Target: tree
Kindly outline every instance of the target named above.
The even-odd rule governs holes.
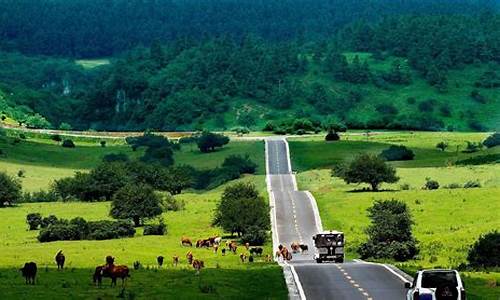
[[[123,164],[116,162],[111,163],[101,163],[89,173],[91,181],[88,188],[93,191],[98,198],[94,200],[104,197],[108,201],[112,198],[113,194],[124,186],[128,184],[129,178]]]
[[[225,188],[221,200],[217,205],[214,217],[213,224],[221,227],[226,231],[232,234],[237,233],[239,236],[248,232],[251,227],[256,227],[262,230],[270,230],[269,208],[268,205],[262,196],[260,196],[256,188],[253,184],[240,182],[232,185]]]
[[[215,148],[223,147],[225,145],[229,143],[229,138],[221,134],[214,133],[206,131],[205,131],[198,137],[197,142],[198,148],[199,148],[201,152],[205,153],[210,152],[215,150]]]
[[[22,188],[20,182],[16,179],[8,175],[4,172],[0,172],[0,207],[9,206],[16,203],[21,201],[22,197]]]
[[[447,143],[443,141],[440,142],[436,144],[436,148],[440,149],[441,151],[445,151],[446,148],[448,148],[448,143]]]
[[[40,213],[29,213],[26,217],[26,222],[27,222],[29,226],[29,230],[37,230],[39,226],[40,226],[42,222],[42,218]]]
[[[181,194],[182,190],[190,187],[193,185],[193,171],[192,167],[188,166],[174,166],[167,169],[165,169],[161,172],[160,179],[161,183],[157,184],[159,189],[168,191],[170,194],[174,195]]]
[[[131,219],[136,227],[141,225],[144,219],[154,218],[162,213],[161,199],[155,192],[151,186],[143,184],[128,184],[117,191],[113,197],[111,205],[110,216],[116,219]]]
[[[500,232],[494,231],[481,236],[474,244],[473,244],[468,253],[467,259],[472,267],[477,268],[492,268],[500,266],[500,251],[497,250],[500,249]]]
[[[366,230],[369,239],[359,247],[358,251],[362,258],[390,258],[399,261],[404,261],[412,258],[418,253],[417,242],[412,234],[412,225],[414,224],[409,210],[407,206],[404,202],[393,199],[383,201],[377,200],[372,207],[368,208],[368,215],[371,220],[371,224]]]
[[[256,172],[257,164],[251,160],[248,154],[242,155],[238,155],[234,154],[236,155],[231,155],[225,158],[223,163],[222,166],[224,168],[233,168],[237,170],[240,174],[253,174]]]
[[[61,130],[68,131],[72,130],[72,126],[69,124],[65,122],[63,122],[59,125],[59,129]]]
[[[26,118],[25,123],[28,128],[40,129],[44,129],[52,127],[51,126],[50,122],[47,121],[44,117],[37,113],[33,115]]]
[[[63,141],[62,146],[62,147],[69,148],[75,148],[75,145],[73,141],[69,139],[67,139]]]
[[[375,155],[367,154],[361,154],[348,164],[344,166],[337,167],[332,171],[332,175],[340,177],[347,183],[369,183],[373,191],[377,191],[380,184],[384,182],[391,183],[396,183],[399,179],[396,175],[396,171],[393,167],[389,165],[381,158]]]
[[[338,133],[332,130],[331,131],[330,129],[325,137],[325,141],[336,141],[340,140],[340,137]]]
[[[498,132],[496,132],[486,138],[483,142],[483,145],[488,148],[491,148],[500,145],[500,133]]]

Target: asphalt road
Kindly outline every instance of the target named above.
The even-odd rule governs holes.
[[[406,292],[403,281],[382,265],[359,262],[348,262],[341,264],[328,263],[318,264],[313,260],[314,248],[312,236],[318,232],[318,227],[315,220],[313,207],[310,199],[305,192],[296,190],[294,177],[291,173],[286,144],[282,138],[268,138],[267,143],[267,159],[268,174],[271,185],[271,191],[274,195],[276,216],[277,236],[279,243],[290,247],[291,243],[295,241],[309,245],[309,254],[295,254],[291,262],[296,271],[305,295],[309,299],[346,299],[350,300],[365,299],[395,300],[405,299]],[[339,231],[343,228],[331,228]],[[350,237],[346,236],[347,242]]]

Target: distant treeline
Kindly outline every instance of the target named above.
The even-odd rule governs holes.
[[[498,9],[498,2],[494,0],[407,0],[403,1],[383,0],[162,0],[0,0],[0,48],[4,50],[15,50],[29,54],[36,54],[79,57],[94,57],[109,56],[141,45],[148,46],[156,39],[164,42],[181,39],[210,39],[214,37],[229,36],[239,39],[249,34],[254,34],[267,40],[280,41],[295,39],[304,40],[315,40],[329,37],[338,29],[355,20],[375,21],[384,16],[411,14],[467,14]]]

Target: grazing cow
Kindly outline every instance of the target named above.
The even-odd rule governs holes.
[[[201,260],[195,259],[192,263],[192,264],[193,267],[196,271],[197,276],[200,272],[200,271],[204,266],[204,262]]]
[[[251,253],[249,254],[253,254],[261,256],[263,253],[263,248],[259,247],[253,247],[255,248],[250,248],[249,252]]]
[[[221,252],[223,257],[224,255],[225,257],[226,252],[226,248],[222,248]]]
[[[214,244],[213,247],[214,253],[216,253],[217,254],[219,246],[218,244]]]
[[[276,259],[280,260],[281,256],[282,256],[282,252],[279,250],[277,250],[275,254]]]
[[[58,268],[58,270],[64,268],[65,258],[64,254],[63,254],[62,250],[59,250],[56,255],[55,258],[56,263]]]
[[[291,261],[292,259],[292,253],[288,251],[287,252],[285,256],[284,256],[287,261]]]
[[[173,266],[176,267],[178,265],[179,261],[179,257],[176,255],[174,256],[173,257]]]
[[[35,262],[27,262],[29,263],[25,263],[24,267],[19,270],[22,272],[22,276],[26,278],[25,279],[26,284],[30,284],[34,285],[35,283],[36,276],[37,272],[37,266]]]
[[[299,252],[300,248],[299,243],[295,242],[294,241],[291,245],[291,249],[293,253],[295,253]]]
[[[196,248],[207,247],[207,248],[211,246],[211,243],[209,239],[205,240],[201,239],[196,242]]]
[[[193,260],[193,255],[191,251],[189,251],[186,255],[187,260],[189,264],[192,264]]]
[[[290,251],[285,247],[284,246],[280,252],[281,252],[281,257],[286,260],[291,260],[292,256]]]
[[[214,244],[219,245],[221,244],[222,238],[218,236],[214,239]]]
[[[241,253],[240,256],[240,258],[243,264],[246,260],[247,256],[243,253]]]
[[[245,247],[248,252],[250,245],[247,241],[247,243],[245,243]]]
[[[236,242],[232,242],[229,244],[229,248],[231,252],[232,251],[235,255],[236,254],[237,246]]]
[[[116,286],[117,277],[118,279],[119,277],[122,281],[122,286],[123,288],[125,284],[125,280],[129,277],[130,277],[129,272],[129,268],[124,265],[120,265],[108,264],[103,267],[101,271],[101,275],[104,277],[110,277],[112,281],[110,286]]]
[[[254,258],[251,254],[248,259],[249,263],[253,263],[254,262]]]
[[[106,256],[106,264],[109,265],[113,265],[114,263],[115,258],[111,256]]]
[[[302,252],[302,253],[307,252],[308,252],[308,245],[304,244],[300,244],[299,246]]]
[[[271,255],[269,254],[267,254],[266,257],[266,262],[272,262],[272,258],[273,259]]]
[[[162,267],[164,261],[164,257],[162,256],[158,256],[157,258],[157,262],[160,268],[161,267]]]
[[[181,245],[184,246],[188,246],[192,247],[192,243],[190,239],[186,237],[182,237],[181,240]]]
[[[93,277],[93,281],[95,285],[100,286],[101,286],[102,282],[103,273],[102,270],[105,267],[103,266],[97,266],[95,269],[95,271]]]

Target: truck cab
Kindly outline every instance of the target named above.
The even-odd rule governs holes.
[[[344,263],[344,233],[337,231],[327,231],[325,232],[321,232],[313,236],[313,240],[317,251],[314,257],[317,263],[321,263],[324,261],[331,261],[339,263]]]

